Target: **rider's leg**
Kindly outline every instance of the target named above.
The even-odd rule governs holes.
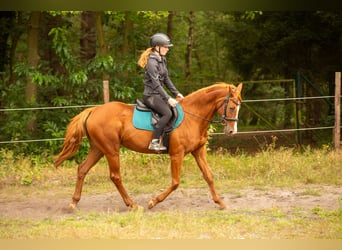
[[[172,116],[172,112],[168,103],[161,98],[161,97],[156,95],[156,96],[147,97],[149,98],[144,97],[144,103],[155,111],[162,116],[156,125],[153,135],[153,138],[150,144],[149,149],[158,151],[162,150],[166,150],[166,147],[161,145],[160,143],[160,139],[161,135],[162,134],[165,127],[171,118]]]

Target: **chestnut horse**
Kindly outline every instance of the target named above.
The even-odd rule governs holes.
[[[120,170],[119,154],[121,145],[131,150],[142,153],[158,153],[147,149],[152,137],[152,132],[136,129],[132,124],[132,118],[134,106],[119,102],[110,102],[99,106],[86,109],[72,119],[68,126],[62,150],[56,158],[54,165],[57,167],[77,152],[83,136],[87,135],[90,145],[90,151],[84,162],[78,166],[77,182],[70,206],[74,210],[81,197],[82,187],[87,173],[104,155],[107,159],[110,172],[110,178],[119,192],[125,204],[133,209],[137,208],[137,204],[130,198],[123,185]],[[241,95],[242,83],[236,86],[224,83],[218,83],[198,90],[190,94],[179,102],[185,112],[181,125],[170,133],[169,148],[168,153],[171,159],[171,173],[172,177],[171,186],[155,198],[149,201],[148,207],[152,208],[164,199],[179,186],[183,157],[190,152],[194,157],[209,187],[214,202],[218,204],[220,209],[225,208],[225,204],[216,191],[211,173],[207,163],[205,146],[208,136],[207,132],[208,126],[217,111],[221,116],[221,120],[224,124],[224,134],[231,135],[237,133],[237,119],[240,106],[242,100]]]

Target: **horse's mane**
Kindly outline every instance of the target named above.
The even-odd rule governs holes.
[[[193,107],[203,107],[212,101],[212,97],[213,98],[217,99],[218,95],[222,97],[223,98],[227,95],[228,91],[240,101],[242,101],[241,95],[242,94],[237,91],[237,87],[233,84],[231,84],[223,82],[217,82],[211,85],[197,90],[193,92],[186,96],[183,100],[183,104],[187,106],[189,105]],[[224,92],[221,91],[224,90]]]
[[[222,88],[226,88],[227,90],[227,87],[233,86],[232,84],[228,84],[223,82],[217,82],[211,85],[197,90],[193,92],[186,96],[186,99],[191,100],[195,99],[198,101],[202,100],[201,99],[200,96],[202,96],[206,94],[209,94],[222,89]]]

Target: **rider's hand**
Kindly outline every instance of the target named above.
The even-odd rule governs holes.
[[[177,96],[177,98],[179,98],[183,99],[185,97],[180,93],[178,93]]]
[[[168,104],[172,107],[175,107],[178,102],[173,98],[169,98],[168,100]]]

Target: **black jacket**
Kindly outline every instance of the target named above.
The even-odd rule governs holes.
[[[160,95],[164,100],[168,100],[170,97],[163,87],[165,85],[171,92],[176,97],[179,92],[174,85],[169,77],[165,57],[159,58],[156,54],[152,53],[149,56],[147,64],[145,68],[144,89],[143,95],[148,96],[156,95]]]

